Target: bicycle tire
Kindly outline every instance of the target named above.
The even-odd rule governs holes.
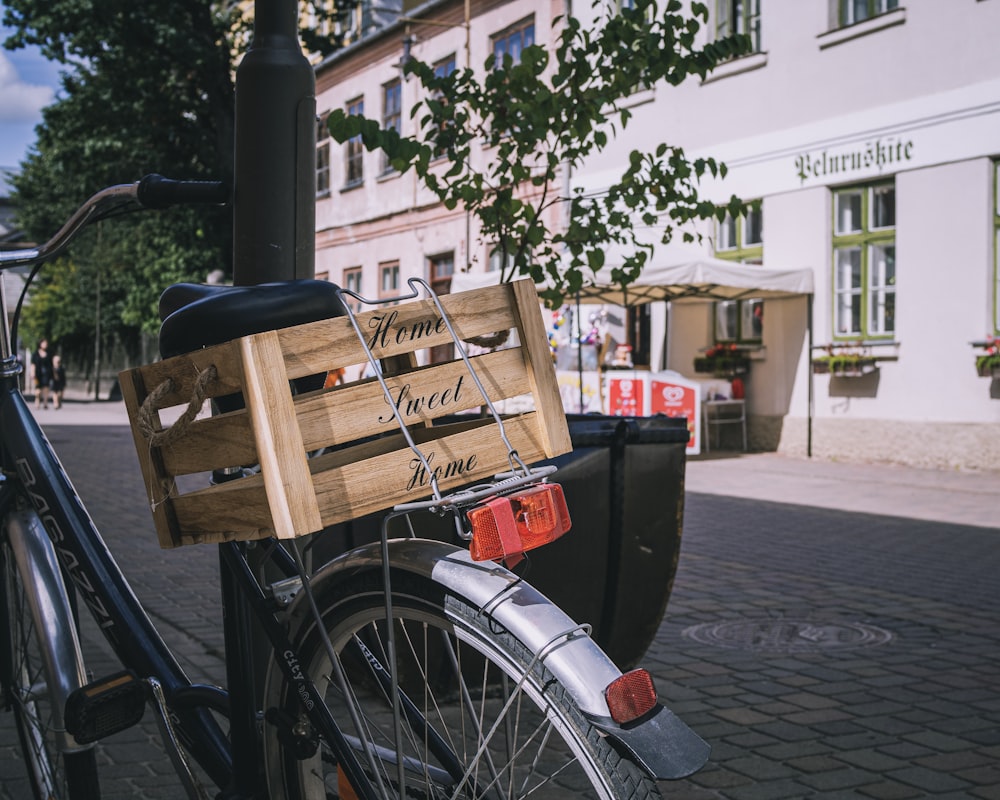
[[[405,725],[406,798],[522,798],[531,794],[551,800],[653,800],[661,797],[655,784],[641,768],[618,751],[588,723],[567,692],[515,637],[492,623],[463,598],[414,573],[394,572],[392,602],[401,690],[426,716],[460,762],[451,773],[413,725]],[[364,738],[377,750],[376,765],[390,797],[399,797],[399,780],[392,734],[386,730],[388,698],[359,642],[385,666],[387,662],[384,648],[385,610],[380,573],[368,571],[329,584],[316,599],[324,624],[363,716]],[[272,700],[279,712],[270,716],[296,721],[282,733],[269,724],[264,736],[271,795],[292,798],[353,798],[351,790],[324,744],[314,755],[302,758],[280,742],[296,723],[301,734],[304,714],[291,685],[283,681]],[[330,661],[317,626],[308,619],[297,633],[296,646],[302,662],[345,734],[361,739],[346,712],[341,693],[330,676]],[[481,741],[488,741],[487,756],[476,758]],[[468,781],[455,780],[456,772],[468,773]],[[511,712],[501,719],[497,709]]]
[[[92,800],[100,795],[95,749],[91,746],[61,753],[56,742],[57,735],[50,698],[46,691],[48,683],[33,620],[26,603],[24,586],[8,543],[4,539],[0,556],[0,566],[3,572],[2,603],[8,636],[4,645],[1,681],[3,685],[4,704],[13,713],[29,783],[35,800]]]

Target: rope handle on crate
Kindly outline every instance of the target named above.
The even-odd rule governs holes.
[[[507,341],[509,337],[509,330],[505,330],[468,338],[463,340],[466,343],[485,348],[492,348],[497,347]]]
[[[150,446],[158,447],[171,443],[182,436],[200,411],[205,400],[207,385],[217,378],[217,370],[214,364],[198,373],[188,406],[170,428],[162,429],[157,427],[158,419],[155,411],[159,402],[174,390],[174,383],[169,377],[161,383],[145,398],[138,412],[138,427]]]

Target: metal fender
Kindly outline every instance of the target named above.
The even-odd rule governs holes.
[[[638,723],[624,728],[612,720],[604,694],[605,687],[623,674],[583,629],[533,587],[496,562],[474,562],[466,550],[447,543],[422,539],[398,539],[389,541],[390,566],[427,578],[467,599],[520,640],[559,679],[590,723],[622,745],[655,778],[665,780],[684,778],[702,767],[708,757],[710,747],[670,711],[661,705]],[[346,572],[382,568],[380,543],[373,543],[342,554],[321,568],[311,581],[314,589]],[[303,600],[300,593],[295,605]]]
[[[59,751],[66,752],[90,749],[93,745],[81,745],[65,730],[64,711],[67,699],[72,692],[86,683],[86,674],[81,654],[79,641],[61,569],[54,547],[42,522],[34,511],[20,510],[7,515],[7,538],[15,559],[36,633],[40,640],[40,651],[53,720],[52,728],[56,733]]]

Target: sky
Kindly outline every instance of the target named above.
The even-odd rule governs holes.
[[[59,81],[59,66],[43,59],[35,48],[9,51],[0,47],[0,167],[16,168],[26,156],[29,148],[35,141],[34,127],[41,122],[41,109],[53,101]],[[0,27],[0,42],[8,36],[8,29]]]

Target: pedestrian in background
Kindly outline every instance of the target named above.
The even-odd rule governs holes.
[[[35,392],[35,409],[48,407],[50,385],[52,380],[52,358],[48,350],[48,343],[46,339],[42,339],[39,343],[36,350],[32,355],[31,362],[33,381]]]
[[[61,358],[58,354],[52,357],[52,375],[50,383],[54,408],[58,409],[62,407],[63,396],[66,384],[66,376],[65,367],[62,365]]]

